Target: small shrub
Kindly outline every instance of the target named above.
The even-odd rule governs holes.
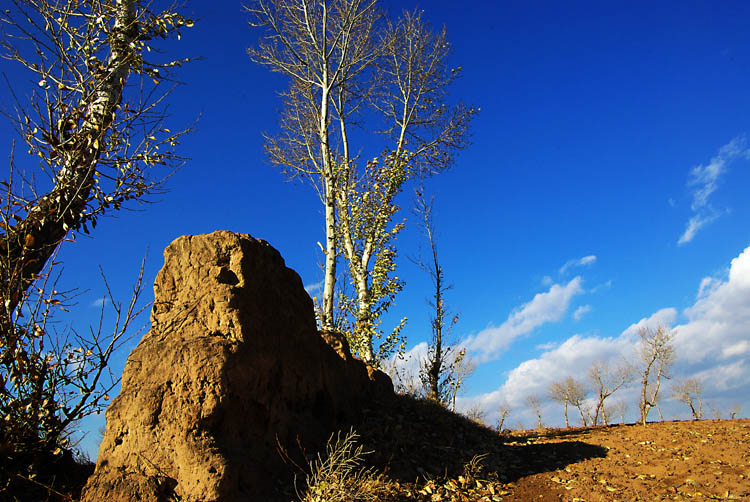
[[[341,432],[331,436],[327,443],[325,459],[319,455],[317,459],[310,462],[310,468],[311,472],[306,479],[307,488],[304,494],[297,494],[302,502],[344,502],[348,501],[365,502],[374,502],[382,499],[388,492],[387,485],[382,476],[376,474],[372,468],[366,468],[362,467],[363,458],[371,452],[365,451],[362,445],[356,444],[359,436],[353,429],[342,436]]]

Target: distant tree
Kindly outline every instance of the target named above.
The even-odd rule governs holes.
[[[450,318],[448,308],[445,302],[445,293],[452,287],[446,284],[444,271],[439,259],[436,236],[434,232],[433,209],[433,200],[427,201],[422,186],[416,193],[414,213],[421,219],[421,229],[429,245],[429,257],[426,263],[422,257],[418,257],[412,260],[428,273],[432,281],[434,292],[429,304],[434,313],[430,317],[431,339],[426,357],[422,364],[420,376],[425,387],[429,398],[445,404],[449,405],[451,384],[456,380],[456,369],[454,353],[456,349],[455,345],[449,343],[447,338],[451,330],[458,320],[458,314]]]
[[[112,336],[105,336],[101,323],[88,334],[74,332],[68,337],[54,329],[53,315],[70,307],[68,295],[55,289],[59,268],[54,258],[64,240],[73,241],[76,232],[90,233],[103,215],[111,214],[130,203],[146,203],[150,194],[158,193],[172,169],[152,177],[152,170],[163,165],[175,166],[180,160],[174,149],[184,131],[172,132],[164,126],[164,83],[169,81],[172,68],[185,62],[149,52],[155,40],[179,35],[180,29],[193,24],[171,9],[160,12],[151,11],[151,3],[134,0],[82,2],[78,0],[12,0],[0,11],[1,44],[4,58],[20,65],[28,77],[15,80],[7,96],[15,102],[15,112],[8,113],[36,167],[19,169],[11,151],[9,175],[2,183],[4,194],[0,199],[0,388],[1,443],[28,450],[52,451],[64,445],[66,432],[77,420],[102,409],[110,388],[102,385],[108,362],[138,310],[135,305],[140,292],[140,277],[129,306],[114,303],[116,320]],[[33,81],[32,89],[20,88],[27,81]]]
[[[641,394],[639,407],[641,424],[645,425],[648,414],[651,408],[657,406],[662,378],[669,379],[668,371],[674,361],[673,333],[662,326],[655,329],[641,328],[638,332],[640,339],[638,350],[641,362],[640,370],[641,384]]]
[[[408,395],[417,399],[421,399],[425,397],[425,390],[419,377],[414,371],[410,365],[400,364],[403,360],[398,357],[393,357],[384,361],[380,369],[390,376],[396,393]]]
[[[622,400],[619,400],[605,410],[608,417],[619,417],[622,424],[626,423],[625,422],[625,418],[628,408],[628,406],[626,402]]]
[[[525,402],[528,407],[537,417],[537,429],[541,430],[544,428],[542,420],[541,401],[540,397],[537,395],[530,395],[525,398]]]
[[[486,415],[486,411],[479,405],[475,404],[464,412],[464,416],[476,423],[481,424],[479,425],[484,425],[484,420]]]
[[[703,405],[702,396],[704,388],[702,382],[695,378],[689,378],[675,381],[672,386],[672,392],[674,397],[684,403],[689,407],[694,420],[699,420],[703,418]]]
[[[581,416],[585,426],[586,424],[584,415],[581,408],[585,397],[585,390],[581,384],[571,377],[567,377],[563,382],[553,382],[548,389],[548,397],[553,400],[563,405],[564,409],[565,427],[569,428],[568,407],[570,405],[576,406],[581,412]]]
[[[741,404],[737,403],[730,409],[729,414],[730,419],[732,420],[736,419],[738,414],[739,414],[741,409]]]
[[[448,395],[450,398],[450,409],[454,412],[456,409],[456,401],[459,391],[463,388],[466,379],[472,375],[475,370],[476,366],[475,364],[467,354],[465,349],[461,349],[455,356],[453,363],[453,373],[454,377],[449,383],[446,390]]]
[[[565,384],[566,384],[569,403],[578,409],[581,418],[582,426],[588,426],[586,404],[587,390],[584,384],[573,378],[568,379],[566,378]]]
[[[509,404],[505,400],[499,407],[499,417],[497,427],[497,432],[502,433],[504,429],[504,425],[506,420],[508,416],[512,410]]]
[[[300,177],[314,185],[324,206],[326,236],[324,286],[320,321],[322,329],[333,330],[337,255],[344,253],[356,291],[354,344],[362,358],[372,363],[377,357],[371,341],[381,299],[387,304],[400,287],[397,277],[385,278],[393,269],[393,240],[401,227],[391,221],[397,209],[394,199],[408,178],[436,173],[453,165],[453,152],[466,146],[467,129],[476,110],[459,105],[450,109],[445,103],[447,89],[459,72],[446,66],[449,49],[445,31],[431,32],[418,13],[406,13],[394,24],[384,19],[374,0],[330,0],[322,2],[287,0],[255,0],[246,8],[252,17],[250,25],[265,28],[266,38],[248,51],[254,61],[290,78],[281,119],[281,134],[266,137],[266,151],[272,163],[279,166],[291,178]],[[363,148],[352,148],[351,141],[363,135],[350,133],[355,122],[363,131],[385,131],[386,145],[379,158],[363,162],[359,155]]]
[[[631,379],[632,371],[630,367],[626,365],[611,369],[608,363],[601,361],[595,363],[589,368],[588,375],[596,396],[597,402],[595,406],[593,415],[590,417],[592,425],[598,425],[601,419],[604,425],[608,425],[607,417],[604,411],[605,401]]]

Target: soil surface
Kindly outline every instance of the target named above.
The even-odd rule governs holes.
[[[434,404],[402,398],[371,424],[364,424],[362,441],[372,454],[373,467],[387,475],[391,497],[379,496],[373,500],[488,502],[568,502],[689,500],[694,501],[721,500],[750,500],[750,419],[655,422],[645,425],[619,425],[534,431],[518,431],[501,434],[447,411]]]
[[[607,501],[708,500],[750,500],[750,419],[650,423],[645,426],[627,425],[547,431],[543,433],[527,432],[511,434],[506,445],[519,445],[516,465],[521,466],[545,461],[530,446],[547,446],[543,454],[548,460],[550,468],[505,484],[503,501],[558,501],[581,502]],[[594,456],[558,468],[557,458],[567,447],[576,445],[602,448],[607,451],[605,456]]]

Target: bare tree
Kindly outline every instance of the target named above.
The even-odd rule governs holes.
[[[738,414],[739,414],[741,409],[741,405],[739,404],[740,403],[736,404],[731,408],[729,412],[729,416],[730,420],[732,420],[736,419]]]
[[[703,418],[703,405],[702,396],[704,388],[702,382],[694,377],[689,379],[679,380],[675,381],[672,386],[672,392],[674,397],[688,405],[694,420],[699,420]]]
[[[537,395],[530,395],[525,398],[526,404],[532,412],[534,412],[537,417],[537,429],[541,430],[544,428],[542,420],[541,401],[540,397]]]
[[[470,420],[476,423],[481,425],[485,425],[484,418],[485,420],[486,412],[479,404],[475,404],[466,410],[463,414]]]
[[[626,402],[622,400],[619,400],[606,410],[609,417],[619,417],[622,424],[626,423],[625,422],[625,418],[628,408],[628,406]]]
[[[569,402],[570,403],[566,388],[563,382],[553,382],[548,389],[548,397],[552,400],[558,402],[563,405],[564,411],[565,427],[568,428],[569,426],[568,409]]]
[[[585,400],[586,400],[587,392],[586,388],[584,384],[571,377],[565,379],[566,390],[570,404],[578,409],[581,419],[582,426],[588,426],[586,405]]]
[[[466,353],[465,349],[461,349],[456,355],[454,359],[454,378],[447,386],[446,392],[450,399],[450,409],[454,412],[456,409],[456,401],[459,391],[463,388],[466,379],[472,375],[475,370],[476,365]]]
[[[593,363],[588,372],[589,380],[591,381],[597,400],[594,410],[594,414],[590,417],[592,425],[599,425],[600,418],[605,425],[608,425],[607,417],[604,411],[605,401],[631,379],[632,371],[630,367],[626,365],[618,367],[614,370],[610,368],[609,364],[603,361]]]
[[[414,212],[422,221],[422,231],[429,244],[430,258],[426,263],[421,257],[412,260],[428,273],[432,281],[434,291],[433,298],[428,302],[434,313],[430,319],[432,338],[428,348],[427,356],[422,365],[421,377],[431,399],[447,404],[451,383],[455,378],[455,362],[451,356],[455,350],[455,346],[448,343],[447,336],[458,321],[458,314],[449,319],[449,312],[445,302],[445,293],[452,287],[446,284],[443,268],[439,260],[437,242],[434,231],[433,210],[433,198],[428,203],[424,195],[424,190],[421,186],[416,192],[415,207]]]
[[[553,400],[563,405],[564,409],[565,427],[569,428],[568,406],[572,405],[577,407],[581,413],[582,420],[586,423],[581,407],[585,398],[585,390],[581,384],[571,377],[567,377],[563,382],[553,382],[548,389],[548,397]]]
[[[419,399],[425,398],[425,390],[417,374],[407,365],[398,365],[400,359],[396,358],[391,358],[383,362],[381,370],[390,376],[393,382],[394,390],[398,393],[407,395]]]
[[[504,425],[506,420],[508,416],[512,410],[509,404],[505,401],[500,405],[499,410],[499,417],[497,425],[497,432],[502,433],[504,429]]]
[[[405,13],[396,24],[385,21],[373,0],[331,0],[322,2],[283,0],[255,0],[247,10],[252,16],[251,25],[265,28],[268,37],[248,52],[253,60],[287,76],[291,83],[286,95],[280,136],[266,136],[266,149],[271,162],[281,167],[290,177],[301,177],[314,184],[325,207],[326,244],[323,250],[326,257],[321,328],[333,331],[334,294],[337,256],[343,251],[357,293],[355,334],[357,349],[364,360],[372,362],[377,359],[372,343],[377,334],[373,327],[380,312],[376,307],[383,298],[387,305],[401,286],[397,278],[386,279],[394,271],[392,242],[401,227],[391,221],[398,208],[393,200],[410,176],[431,174],[453,165],[453,151],[467,146],[465,138],[474,110],[460,106],[450,109],[445,105],[446,90],[458,73],[447,68],[448,47],[444,30],[437,35],[428,29],[419,14]],[[351,129],[355,124],[363,128],[369,118],[378,122],[370,131],[386,131],[383,153],[365,162],[360,159],[362,148],[351,148]]]
[[[171,60],[154,52],[146,59],[154,40],[179,35],[180,29],[193,24],[172,10],[152,12],[147,4],[135,0],[81,2],[77,0],[11,0],[0,14],[3,57],[20,65],[36,83],[31,90],[9,89],[15,111],[4,113],[14,124],[37,168],[19,169],[11,152],[9,175],[3,184],[0,212],[0,331],[3,343],[0,349],[0,391],[2,415],[11,418],[16,427],[3,433],[13,435],[12,442],[48,449],[60,444],[65,427],[101,407],[107,391],[99,386],[109,360],[135,313],[140,281],[129,307],[117,309],[117,323],[110,338],[103,335],[101,324],[88,335],[73,333],[72,342],[50,328],[52,314],[66,308],[66,294],[56,292],[55,254],[64,240],[73,240],[75,231],[90,232],[102,215],[115,211],[130,202],[148,202],[148,195],[159,191],[173,168],[153,179],[149,173],[157,166],[177,164],[180,160],[174,149],[184,131],[172,132],[164,126],[163,103],[173,84],[161,90],[170,80],[171,69],[186,60]]]
[[[650,409],[657,405],[662,378],[669,379],[668,371],[674,361],[673,333],[662,326],[655,329],[641,328],[638,332],[640,339],[638,350],[642,365],[640,370],[641,384],[641,394],[639,406],[641,423],[645,425]]]

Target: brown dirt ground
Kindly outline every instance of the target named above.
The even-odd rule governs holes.
[[[621,425],[536,431],[520,431],[502,435],[424,402],[402,399],[386,413],[376,413],[372,423],[361,424],[362,440],[373,456],[368,463],[377,470],[386,473],[389,496],[380,496],[376,500],[412,501],[509,502],[570,502],[688,500],[695,501],[720,500],[750,500],[750,419],[657,422],[640,425]],[[465,468],[481,456],[482,471]]]
[[[369,453],[364,463],[376,477],[356,486],[357,500],[372,502],[584,502],[615,501],[623,502],[672,500],[683,501],[750,500],[750,419],[670,422],[600,427],[519,431],[502,435],[430,402],[399,395],[395,401],[365,411],[366,418],[355,427],[360,433],[359,441]],[[305,487],[292,485],[279,477],[279,500],[296,500]],[[297,481],[304,481],[306,472],[298,472]],[[329,498],[309,497],[305,500],[325,501]],[[58,498],[70,502],[71,496]],[[64,489],[65,494],[77,491]],[[5,498],[0,489],[0,501]],[[334,500],[354,500],[339,497]]]
[[[503,501],[568,501],[572,502],[686,500],[702,501],[713,500],[750,500],[750,419],[650,423],[644,427],[640,425],[623,425],[597,428],[558,430],[541,433],[520,433],[513,436],[509,444],[529,445],[537,444],[561,447],[575,441],[604,448],[607,456],[590,458],[561,467],[525,476],[503,487],[510,492]],[[531,461],[520,448],[519,463]]]

